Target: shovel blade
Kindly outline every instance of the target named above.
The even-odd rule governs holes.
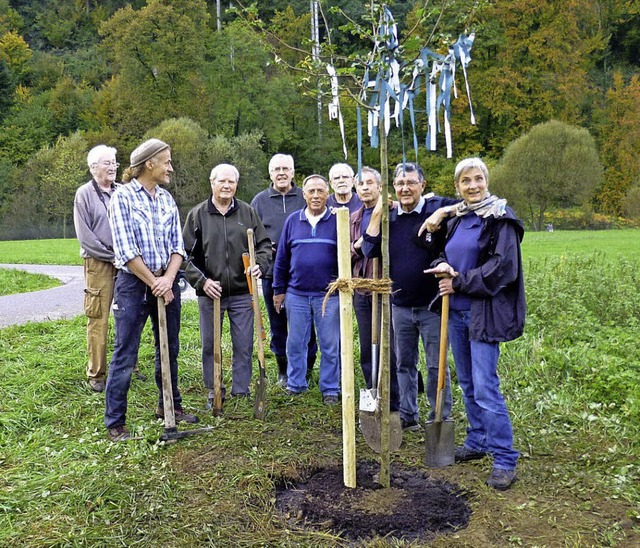
[[[381,451],[381,424],[379,412],[364,412],[360,411],[360,427],[366,442],[373,451],[379,454]],[[403,434],[400,416],[396,411],[389,414],[389,448],[390,452],[397,451],[401,446]]]
[[[264,369],[261,366],[259,376],[256,382],[256,395],[254,403],[254,418],[260,420],[264,420],[265,416],[265,409],[266,387],[266,377]]]
[[[439,468],[448,466],[454,464],[455,458],[454,420],[447,419],[442,421],[428,421],[426,424],[426,451],[425,460],[426,466],[433,468]]]

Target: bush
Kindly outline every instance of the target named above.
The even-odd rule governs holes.
[[[636,221],[629,219],[596,213],[590,210],[581,208],[568,208],[545,212],[544,217],[544,225],[552,225],[554,229],[563,230],[598,230],[622,228],[631,228],[640,226],[640,218]]]

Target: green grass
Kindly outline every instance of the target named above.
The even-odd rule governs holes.
[[[23,271],[11,269],[0,269],[0,296],[43,290],[61,285],[59,280],[45,275],[28,273]]]
[[[53,240],[0,241],[0,264],[37,264],[82,265],[82,260],[79,254],[79,245],[77,239],[55,239]]]
[[[163,426],[151,416],[158,395],[152,377],[153,348],[151,331],[146,328],[139,362],[150,381],[133,381],[129,397],[128,423],[145,440],[114,445],[106,441],[103,424],[104,396],[91,393],[84,382],[85,354],[84,318],[0,329],[0,545],[29,546],[104,545],[179,546],[336,546],[344,543],[325,531],[304,530],[279,515],[274,506],[275,486],[285,480],[297,479],[313,468],[342,463],[341,410],[322,406],[317,386],[302,398],[288,398],[275,385],[277,367],[268,353],[268,415],[264,422],[252,420],[252,401],[228,401],[222,418],[202,412],[206,393],[201,384],[197,304],[185,303],[181,334],[180,385],[186,407],[197,412],[205,425],[214,426],[215,431],[167,445],[156,442]],[[635,239],[640,231],[612,231],[599,233],[526,234],[528,317],[524,337],[502,346],[500,373],[514,427],[515,445],[521,451],[520,480],[510,491],[499,495],[483,485],[491,462],[481,461],[432,471],[432,475],[456,482],[471,493],[473,515],[467,529],[435,540],[433,546],[640,546],[640,376],[640,260]],[[424,436],[409,433],[392,461],[422,467],[424,459]],[[462,440],[466,423],[459,389],[454,390],[454,417],[458,442]],[[225,325],[223,343],[226,383],[230,376],[230,339]],[[375,458],[358,433],[357,459]],[[395,543],[378,539],[371,546],[421,546],[417,543]],[[556,251],[550,251],[548,236],[552,236]]]
[[[611,257],[615,257],[618,253],[630,258],[640,258],[640,229],[626,229],[626,230],[604,231],[565,231],[543,232],[526,232],[522,246],[524,259],[535,259],[543,257],[557,257],[563,255],[586,255],[600,251]]]

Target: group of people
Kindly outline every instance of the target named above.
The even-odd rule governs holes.
[[[95,390],[106,390],[105,424],[112,442],[130,438],[126,425],[127,397],[143,328],[150,315],[156,342],[155,378],[159,393],[156,417],[164,417],[160,366],[157,299],[162,298],[166,306],[172,388],[176,421],[197,422],[197,417],[184,411],[178,386],[177,364],[181,306],[178,279],[182,270],[198,296],[203,382],[208,391],[206,407],[213,405],[213,325],[228,315],[233,351],[231,397],[250,396],[254,324],[249,277],[260,278],[270,325],[270,346],[278,365],[278,384],[292,397],[307,392],[318,349],[320,353],[318,384],[324,405],[338,404],[340,391],[340,324],[338,295],[326,296],[328,285],[338,277],[336,208],[349,207],[353,277],[370,278],[381,276],[381,220],[384,208],[389,208],[389,261],[392,284],[390,337],[391,357],[391,410],[399,412],[404,430],[420,429],[418,399],[419,343],[422,339],[427,369],[426,392],[433,419],[437,390],[441,295],[451,294],[449,329],[451,345],[469,423],[466,439],[456,450],[456,462],[493,456],[493,469],[486,483],[498,489],[506,489],[515,481],[518,452],[513,449],[513,435],[497,372],[500,343],[520,336],[524,325],[525,306],[520,247],[524,227],[505,202],[488,193],[488,169],[478,157],[461,161],[453,174],[457,198],[446,198],[427,193],[424,172],[417,163],[398,164],[393,175],[395,201],[381,203],[381,173],[366,166],[357,175],[348,164],[334,164],[327,177],[312,173],[296,186],[294,158],[276,153],[269,162],[270,185],[247,203],[236,198],[240,175],[234,165],[219,164],[210,171],[211,196],[189,212],[182,228],[174,199],[161,185],[168,184],[172,171],[170,146],[157,139],[149,139],[133,151],[121,185],[116,185],[116,149],[100,145],[90,151],[87,160],[94,179],[78,189],[74,206],[76,228],[85,263],[89,385]],[[373,297],[368,291],[356,291],[353,301],[360,337],[361,368],[368,388],[374,387],[372,331]],[[107,321],[112,301],[115,324],[115,344],[105,384]],[[256,261],[251,269],[243,259],[249,248],[247,229],[253,232]],[[448,367],[443,414],[449,416],[453,404]],[[213,300],[220,300],[220,317],[214,317]]]

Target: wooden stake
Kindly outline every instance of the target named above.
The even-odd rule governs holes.
[[[382,324],[381,331],[379,368],[380,382],[381,442],[379,484],[386,489],[390,486],[390,448],[389,425],[390,397],[390,310],[389,294],[382,294],[381,319]],[[382,188],[381,248],[382,260],[382,279],[389,279],[389,231],[388,196],[388,162],[387,139],[384,117],[381,112],[379,119],[380,152]]]
[[[356,488],[355,433],[354,374],[353,349],[353,319],[352,296],[350,290],[340,290],[339,298],[340,302],[341,368],[343,441],[343,473],[345,487]],[[345,208],[339,208],[336,213],[337,221],[338,253],[338,275],[340,279],[351,279],[351,271],[349,210]]]

